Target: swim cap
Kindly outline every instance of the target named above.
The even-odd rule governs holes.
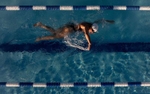
[[[97,32],[98,28],[98,26],[95,22],[92,26],[93,31],[96,32]]]

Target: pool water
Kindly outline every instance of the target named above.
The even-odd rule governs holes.
[[[150,46],[150,34],[149,30],[150,20],[149,21],[150,12],[146,11],[8,11],[0,11],[0,21],[1,25],[0,30],[0,75],[1,73],[0,81],[3,82],[64,82],[137,82],[135,81],[144,82],[150,82],[150,52],[149,48]],[[70,21],[74,21],[78,23],[83,21],[87,21],[92,22],[98,19],[108,19],[116,21],[114,24],[110,24],[106,23],[99,24],[99,28],[98,33],[91,35],[92,46],[90,51],[83,51],[76,48],[71,47],[65,44],[64,40],[59,39],[55,40],[39,42],[34,42],[37,37],[49,35],[50,33],[45,30],[38,28],[32,26],[37,22],[41,22],[45,24],[53,27],[58,28],[66,23]],[[77,88],[57,88],[59,87],[51,88],[31,88],[27,87],[15,88],[10,88],[0,87],[2,94],[7,94],[11,93],[16,94],[20,93],[25,94],[43,94],[50,93],[54,94],[56,93],[69,94],[73,93],[78,94],[112,94],[138,94],[142,93],[144,94],[149,93],[150,89],[149,87],[140,87],[132,86],[134,87],[118,88],[113,87],[91,88],[85,88],[81,87]],[[142,3],[132,0],[131,5],[134,3],[138,5],[147,5],[146,1]],[[56,3],[56,1],[51,4],[65,4],[61,2]],[[9,5],[17,4],[15,2],[7,3]],[[106,4],[108,1],[103,1],[101,0],[102,4]],[[31,4],[39,5],[41,2],[35,3],[35,2]],[[7,5],[6,1],[3,1],[3,5]],[[128,1],[122,4],[131,4]],[[19,5],[24,3],[17,2],[18,6]],[[109,4],[117,4],[119,3],[107,3]],[[84,4],[83,2],[78,5]]]

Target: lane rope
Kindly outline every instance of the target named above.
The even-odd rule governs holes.
[[[99,5],[97,6],[0,6],[0,10],[13,11],[28,10],[69,10],[67,11],[72,10],[137,10],[146,11],[150,11],[150,6],[102,6],[104,5],[100,6]]]
[[[123,82],[109,82],[93,83],[80,82],[72,83],[61,83],[57,82],[47,83],[41,83],[25,82],[16,83],[4,82],[0,82],[0,87],[103,87],[107,86],[116,87],[124,87],[137,86],[146,87],[150,87],[150,82],[125,82],[127,83]]]

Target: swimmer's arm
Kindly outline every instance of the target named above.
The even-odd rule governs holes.
[[[99,20],[97,20],[92,23],[96,23],[99,24],[102,23],[107,22],[112,24],[116,21],[112,20],[109,20],[101,19]]]
[[[90,50],[91,44],[91,40],[89,35],[85,30],[84,33],[86,39],[88,43],[88,47],[87,50]]]
[[[90,37],[88,32],[89,28],[85,28],[85,26],[81,25],[80,26],[80,27],[84,33],[86,39],[88,43],[88,47],[87,50],[90,50],[91,44],[91,42]]]

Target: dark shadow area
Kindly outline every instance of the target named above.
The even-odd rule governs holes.
[[[143,43],[137,42],[135,43],[112,43],[102,44],[96,45],[96,44],[92,46],[92,51],[95,52],[150,52],[150,43]]]
[[[41,51],[51,53],[55,53],[67,51],[71,50],[76,49],[75,51],[79,52],[83,51],[81,50],[67,46],[66,45],[66,44],[59,42],[53,42],[55,41],[51,42],[44,41],[42,42],[35,43],[31,43],[15,44],[11,44],[7,43],[3,44],[0,45],[0,50],[6,52],[19,52],[26,51],[30,52]],[[114,43],[100,44],[92,43],[92,46],[90,51],[93,52],[150,52],[150,43]]]
[[[30,43],[16,44],[11,44],[7,43],[3,44],[0,45],[0,50],[6,52],[19,52],[26,51],[31,52],[40,51],[52,53],[61,52],[68,50],[69,50],[69,47],[67,46],[63,43],[57,42],[52,42],[45,41],[41,42]]]

